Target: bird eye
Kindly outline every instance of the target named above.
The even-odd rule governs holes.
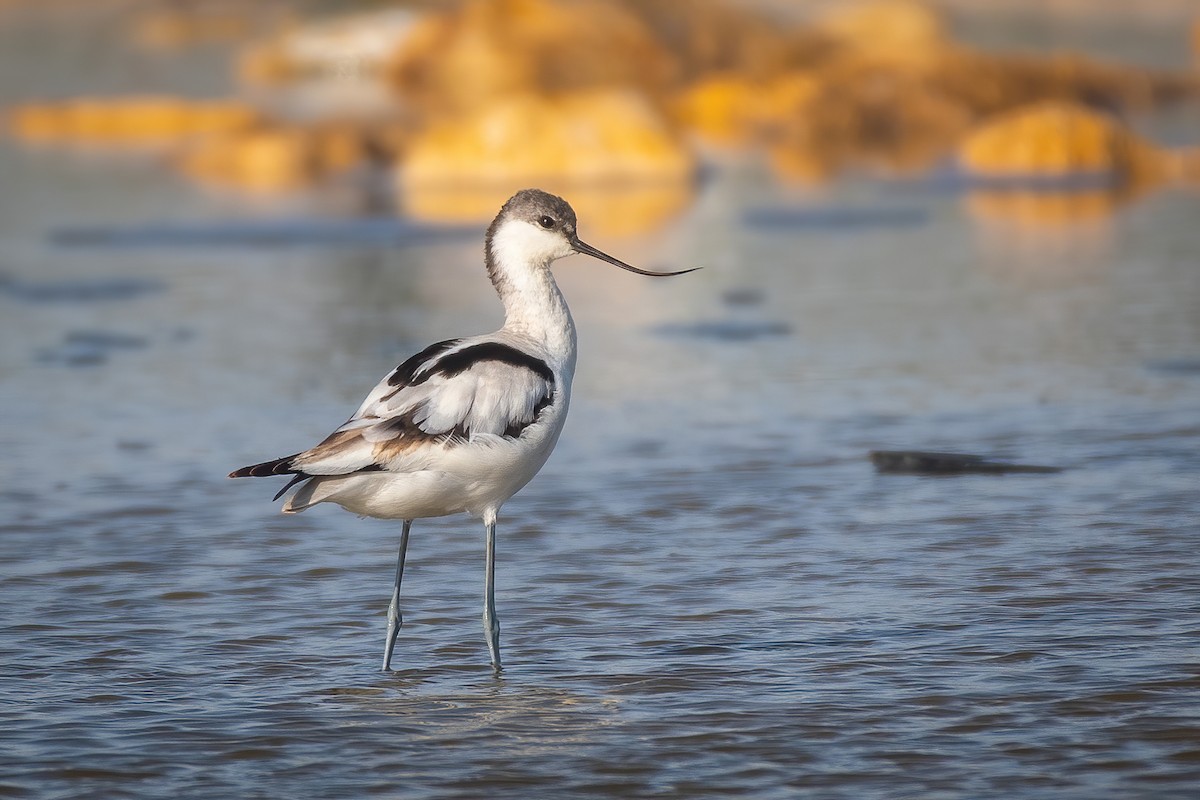
[[[547,215],[542,215],[538,221],[541,226],[546,229],[553,228],[556,224],[554,219]]]

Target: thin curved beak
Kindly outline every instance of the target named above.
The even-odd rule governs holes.
[[[588,255],[604,261],[628,271],[641,275],[659,277],[675,276],[698,270],[700,267],[671,272],[656,272],[639,269],[623,262],[583,242],[577,238],[573,238],[571,243],[574,250],[578,253]]]

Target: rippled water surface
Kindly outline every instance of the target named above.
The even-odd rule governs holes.
[[[1193,797],[1200,778],[1200,196],[1164,192],[1123,211],[1111,224],[1046,234],[979,227],[956,195],[932,188],[851,183],[822,198],[782,191],[759,177],[715,178],[671,228],[636,238],[584,237],[640,266],[706,264],[699,274],[655,283],[576,257],[555,267],[580,329],[581,352],[570,421],[546,471],[505,507],[499,530],[498,596],[506,670],[492,677],[481,628],[483,526],[465,516],[415,524],[394,675],[377,672],[399,526],[322,507],[294,518],[278,516],[274,481],[226,481],[229,469],[308,446],[341,422],[383,373],[428,341],[495,328],[501,313],[481,268],[480,235],[439,237],[409,246],[68,248],[46,244],[54,225],[231,220],[292,213],[203,196],[140,163],[22,152],[3,141],[0,162],[29,207],[0,217],[0,732],[0,796],[27,797],[871,797]],[[868,450],[955,450],[1066,468],[1061,473],[935,477],[875,474]],[[814,206],[863,224],[818,225],[802,212]]]

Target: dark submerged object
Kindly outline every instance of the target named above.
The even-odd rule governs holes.
[[[943,452],[878,450],[870,452],[869,457],[879,472],[884,473],[936,475],[967,474],[1046,473],[1055,473],[1063,471],[1061,467],[1022,464],[994,461],[975,455]]]

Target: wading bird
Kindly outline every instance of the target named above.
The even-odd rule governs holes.
[[[399,596],[412,520],[464,512],[482,518],[486,534],[484,628],[493,670],[500,671],[499,624],[495,609],[494,582],[496,521],[502,505],[533,478],[551,454],[565,422],[576,361],[576,332],[570,312],[549,268],[556,259],[584,253],[640,275],[669,276],[694,271],[650,272],[628,265],[579,240],[574,211],[562,198],[531,188],[510,197],[485,233],[485,268],[505,308],[505,324],[494,333],[444,341],[429,346],[394,369],[369,394],[351,418],[315,447],[300,453],[238,469],[230,477],[294,476],[275,499],[300,484],[282,510],[294,514],[327,501],[360,515],[404,520],[387,623],[383,669],[389,671],[396,637],[402,623]]]

